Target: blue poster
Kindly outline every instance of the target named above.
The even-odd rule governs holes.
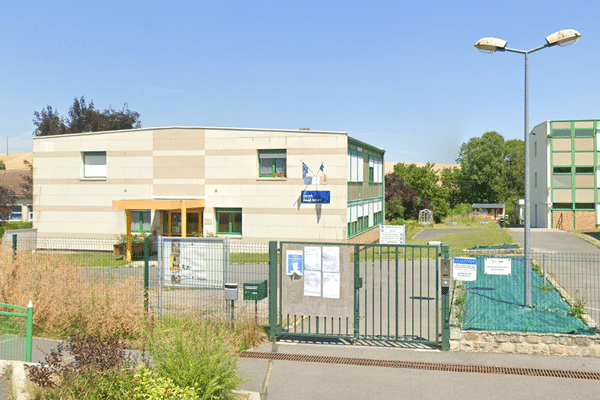
[[[286,254],[287,256],[287,268],[286,275],[294,275],[303,276],[303,250],[288,250]]]

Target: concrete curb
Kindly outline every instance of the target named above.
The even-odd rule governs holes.
[[[260,394],[256,392],[245,391],[241,390],[234,390],[233,393],[244,395],[246,395],[248,396],[248,400],[261,400]]]
[[[0,360],[0,371],[5,371],[7,367],[12,367],[12,377],[11,381],[12,391],[15,395],[17,400],[29,400],[29,395],[26,390],[26,386],[27,380],[25,372],[25,365],[38,365],[35,363],[29,363],[18,361]]]

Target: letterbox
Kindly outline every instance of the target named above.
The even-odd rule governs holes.
[[[265,299],[267,296],[267,279],[262,281],[255,281],[247,282],[243,284],[243,300],[252,300],[259,301]]]
[[[236,283],[226,283],[224,284],[225,298],[227,300],[238,300],[238,284]]]

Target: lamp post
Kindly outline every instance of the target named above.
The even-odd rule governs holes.
[[[524,122],[525,164],[524,191],[525,213],[524,240],[524,247],[525,295],[524,301],[526,306],[531,307],[531,260],[530,231],[531,227],[530,186],[530,147],[528,138],[529,126],[529,118],[528,57],[529,54],[545,48],[557,45],[564,47],[574,43],[578,41],[581,35],[578,31],[571,29],[566,29],[554,33],[546,37],[546,44],[527,51],[515,49],[507,48],[507,41],[497,38],[489,37],[480,39],[474,46],[480,51],[489,54],[499,51],[505,51],[523,54],[525,58]]]

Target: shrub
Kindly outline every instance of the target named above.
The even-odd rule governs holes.
[[[189,387],[194,388],[198,399],[229,399],[232,395],[232,391],[242,380],[236,375],[237,358],[234,353],[234,348],[225,335],[224,324],[208,320],[197,321],[186,317],[166,317],[155,327],[147,342],[150,355],[153,364],[160,375],[168,378],[181,387]]]
[[[126,358],[124,342],[118,337],[85,336],[78,334],[72,334],[69,342],[65,344],[59,343],[39,366],[30,366],[29,371],[30,380],[45,390],[36,394],[43,399],[88,399],[111,398],[116,399],[129,397],[121,397],[123,393],[131,392],[134,372],[131,361]],[[65,357],[65,350],[71,356]]]
[[[196,391],[191,387],[181,387],[177,385],[169,378],[159,376],[147,367],[141,366],[134,377],[133,387],[129,393],[124,393],[124,398],[135,400],[154,400],[162,399],[185,400],[192,400],[196,399]]]

